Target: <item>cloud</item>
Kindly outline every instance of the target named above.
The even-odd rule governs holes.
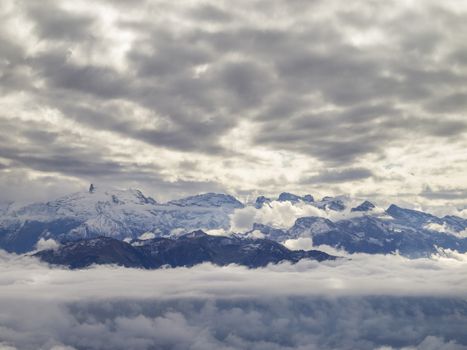
[[[426,186],[420,194],[421,196],[434,199],[463,199],[467,197],[467,190],[466,190],[462,188],[440,188],[436,190],[431,189],[429,186]]]
[[[294,204],[288,201],[282,202],[276,201],[272,201],[269,205],[265,205],[260,209],[250,206],[235,210],[231,216],[231,228],[233,232],[244,232],[252,229],[253,223],[267,224],[279,228],[288,228],[292,226],[297,218],[307,216],[327,217],[328,215],[327,211],[318,208],[304,203],[298,203]]]
[[[52,239],[48,239],[40,238],[37,243],[35,248],[38,250],[42,250],[55,249],[59,247],[60,245],[59,243]]]
[[[294,250],[310,250],[315,249],[317,248],[313,246],[313,242],[311,238],[305,237],[299,237],[301,238],[293,239],[289,239],[282,243],[289,249]]]
[[[235,210],[230,216],[231,231],[240,233],[251,230],[254,223],[265,224],[276,228],[287,229],[293,226],[295,222],[298,218],[310,216],[315,217],[320,217],[335,221],[361,216],[365,213],[361,212],[352,212],[351,208],[361,204],[362,200],[346,197],[338,197],[345,202],[345,209],[342,211],[336,211],[328,209],[321,209],[308,203],[302,202],[293,203],[289,201],[272,201],[258,209],[253,206],[247,206],[243,208]],[[377,207],[372,210],[373,214],[380,215],[385,215],[384,208]]]
[[[449,234],[454,235],[461,238],[467,238],[467,229],[457,232],[453,230],[444,222],[441,226],[441,224],[434,223],[430,223],[424,226],[424,228],[430,230],[442,233],[446,233]]]
[[[43,1],[40,6],[31,2],[4,0],[0,9],[0,84],[2,111],[0,115],[1,164],[2,182],[12,184],[19,172],[28,173],[27,191],[16,185],[17,197],[38,198],[35,194],[41,191],[39,177],[52,176],[70,181],[71,187],[90,182],[112,182],[128,188],[137,183],[167,197],[167,187],[176,192],[171,197],[218,189],[248,195],[260,189],[266,194],[281,192],[284,183],[300,192],[321,191],[332,194],[355,192],[393,196],[392,188],[399,188],[398,198],[444,206],[451,198],[419,195],[426,182],[437,188],[449,185],[440,169],[449,169],[451,185],[463,191],[465,168],[462,158],[467,143],[465,122],[462,114],[467,72],[462,34],[466,29],[466,6],[444,2],[407,3],[397,0],[382,3],[326,1],[239,1],[234,8],[227,3],[201,0],[187,4],[140,0],[135,7],[120,1],[98,0],[92,10],[85,1]],[[396,177],[386,167],[395,165],[400,171]],[[187,162],[196,162],[196,167],[186,167]]]
[[[336,183],[361,180],[374,176],[371,170],[364,168],[349,168],[347,169],[327,170],[322,172],[318,175],[309,177],[303,180],[304,183]]]
[[[295,265],[282,264],[255,270],[237,266],[217,267],[205,263],[196,267],[149,271],[103,266],[77,271],[49,267],[31,258],[0,253],[0,305],[2,313],[0,336],[2,346],[20,349],[81,349],[150,349],[155,348],[188,349],[347,349],[462,349],[466,348],[467,305],[465,301],[467,286],[463,275],[467,262],[466,255],[454,253],[429,259],[410,260],[399,256],[376,256],[357,254],[348,259],[322,264],[305,260]]]

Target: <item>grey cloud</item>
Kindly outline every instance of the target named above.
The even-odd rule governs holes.
[[[435,199],[456,200],[464,200],[467,196],[467,190],[462,188],[453,189],[443,188],[434,190],[428,186],[424,186],[426,187],[421,191],[420,196],[431,199]]]
[[[33,4],[27,8],[28,15],[36,24],[37,31],[41,37],[47,40],[78,40],[91,39],[92,35],[92,25],[94,21],[92,17],[81,15],[65,10],[61,8],[50,1],[44,1],[44,2]]]
[[[112,69],[105,67],[98,67],[89,65],[81,67],[67,62],[67,52],[57,52],[53,54],[49,53],[35,59],[33,65],[37,68],[39,73],[45,78],[52,88],[74,90],[81,93],[88,94],[104,99],[121,97],[127,94],[130,83],[127,79],[120,76]]]
[[[47,110],[56,110],[86,129],[111,132],[115,138],[143,142],[157,154],[161,148],[178,151],[190,157],[210,156],[218,166],[218,156],[243,161],[246,169],[252,158],[246,148],[243,156],[222,138],[243,122],[252,124],[243,143],[307,157],[327,167],[366,166],[359,162],[368,158],[384,160],[389,148],[413,145],[413,139],[429,142],[431,138],[446,139],[453,148],[464,141],[463,100],[467,80],[460,34],[465,32],[465,15],[442,6],[424,4],[407,9],[394,2],[382,3],[358,1],[351,6],[340,3],[331,11],[327,1],[241,1],[232,9],[227,4],[205,2],[184,6],[176,3],[140,2],[133,9],[122,1],[100,1],[99,5],[129,15],[115,21],[116,33],[104,32],[100,12],[68,10],[59,0],[38,4],[17,1],[2,22],[12,18],[32,27],[31,42],[12,40],[11,31],[4,30],[0,33],[1,61],[0,85],[3,96],[13,96],[22,91],[30,100],[24,111],[36,104]],[[131,160],[117,161],[97,147],[77,142],[82,149],[67,154],[79,164],[93,158],[103,167],[93,164],[93,168],[120,176],[122,180],[134,169]],[[22,159],[21,166],[37,169],[39,161],[56,165],[56,171],[68,175],[80,169],[59,159],[46,160],[53,152],[42,152],[44,146],[35,157]],[[107,49],[128,43],[118,68]],[[37,135],[23,135],[32,144],[46,125],[37,127]],[[149,115],[144,122],[137,121],[135,115],[140,109]],[[78,141],[65,133],[59,142]],[[127,31],[132,40],[120,35],[116,29]],[[219,187],[225,186],[222,179],[216,178]],[[77,171],[76,177],[88,175]]]
[[[66,143],[73,138],[79,140],[79,136],[71,132],[68,136],[61,134],[67,141],[60,140],[59,141],[57,132],[41,130],[44,124],[30,122],[24,125],[19,125],[11,121],[0,119],[3,139],[0,143],[0,157],[8,159],[12,162],[11,167],[17,166],[26,167],[47,172],[57,172],[65,174],[73,175],[77,174],[87,176],[102,174],[115,174],[123,171],[123,167],[117,161],[106,160],[102,152],[91,152],[85,148],[72,147]],[[13,146],[14,139],[23,138],[29,142],[24,142],[20,145]]]
[[[440,137],[448,137],[461,135],[466,133],[467,129],[467,122],[464,120],[444,120],[437,123],[430,123],[427,129],[431,131],[433,135]]]
[[[346,168],[342,169],[328,170],[322,172],[318,175],[313,176],[303,179],[302,183],[308,184],[313,183],[336,183],[349,182],[361,180],[374,176],[373,172],[371,170],[364,168]]]
[[[463,93],[455,93],[444,97],[440,99],[437,99],[429,103],[428,106],[429,109],[435,112],[451,112],[463,114],[465,113],[467,106],[467,94]]]
[[[232,20],[232,16],[227,12],[216,7],[210,4],[205,4],[207,5],[202,5],[194,9],[191,13],[192,16],[197,19],[204,20],[210,22],[218,22],[225,23]]]
[[[191,74],[190,69],[198,65],[211,61],[213,52],[207,47],[203,46],[191,41],[189,37],[181,36],[176,35],[165,28],[151,28],[145,28],[145,33],[148,37],[143,37],[138,41],[138,45],[147,44],[151,47],[152,52],[148,53],[139,52],[138,50],[132,50],[128,55],[130,62],[138,69],[138,73],[141,78],[154,77],[162,78],[170,80],[175,76],[185,75],[185,79],[189,79]]]
[[[467,66],[467,48],[463,47],[463,48],[456,49],[449,55],[450,63],[453,64],[463,66]]]
[[[51,303],[23,303],[15,308],[19,313],[14,314],[8,304],[2,309],[9,317],[9,324],[3,332],[3,338],[10,344],[24,350],[62,345],[78,349],[223,349],[227,350],[244,349],[260,350],[264,349],[287,350],[321,349],[330,350],[358,349],[367,350],[385,346],[399,349],[411,346],[410,349],[465,350],[466,339],[463,330],[467,320],[462,316],[466,309],[465,302],[458,300],[430,298],[402,298],[381,297],[375,298],[326,299],[314,298],[251,299],[230,301],[222,300],[202,300],[147,301],[135,300],[70,303],[60,307]],[[22,323],[18,316],[29,317],[29,322]],[[40,314],[48,315],[46,320]],[[29,309],[37,310],[34,314]]]
[[[387,129],[377,127],[373,125],[388,119],[377,111],[371,112],[372,108],[358,112],[362,109],[358,106],[356,111],[351,110],[343,113],[306,114],[286,119],[273,123],[262,122],[255,140],[258,143],[284,148],[312,155],[326,162],[341,164],[351,163],[356,157],[371,153],[378,153],[390,140],[393,134]]]

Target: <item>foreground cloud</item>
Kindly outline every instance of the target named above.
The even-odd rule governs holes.
[[[352,255],[350,260],[320,264],[310,261],[303,261],[296,265],[282,264],[252,271],[238,266],[217,267],[206,264],[191,268],[146,271],[104,266],[78,271],[51,268],[31,258],[0,254],[0,340],[0,347],[23,349],[204,349],[380,349],[467,349],[467,302],[467,282],[463,276],[467,265],[467,256],[448,252],[446,256],[429,259],[408,260],[398,256],[380,256]]]

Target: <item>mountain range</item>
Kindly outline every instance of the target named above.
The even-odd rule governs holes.
[[[312,241],[314,247],[328,246],[351,253],[389,254],[397,252],[402,255],[415,258],[432,254],[443,248],[467,252],[467,220],[458,216],[439,217],[420,211],[400,207],[394,204],[383,210],[367,200],[356,202],[345,196],[325,197],[319,200],[310,195],[300,195],[284,192],[276,198],[261,196],[251,203],[243,203],[231,195],[215,193],[206,193],[161,203],[137,190],[123,190],[107,189],[93,186],[90,190],[74,193],[54,200],[22,206],[11,204],[0,206],[0,248],[10,252],[23,253],[34,251],[39,240],[52,239],[62,244],[63,253],[78,243],[89,248],[91,242],[117,247],[125,252],[138,251],[139,257],[145,245],[170,247],[187,234],[197,230],[222,232],[236,240],[248,240],[261,238],[268,242],[279,243],[306,238]],[[298,217],[290,227],[282,227],[266,222],[252,222],[251,227],[243,232],[233,232],[231,221],[237,211],[252,210],[259,213],[266,210],[274,211],[283,204],[299,207],[314,214]],[[54,262],[54,252],[38,254],[49,262]],[[213,257],[205,261],[217,261],[221,264],[235,261]],[[161,259],[160,265],[179,266],[169,259]],[[142,267],[149,266],[145,254],[140,263]],[[235,262],[241,261],[240,250],[236,247],[235,252],[240,255]],[[295,258],[282,256],[282,260],[294,261]],[[197,261],[188,259],[185,263],[190,264]]]

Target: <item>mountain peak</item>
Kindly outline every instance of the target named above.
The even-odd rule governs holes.
[[[296,203],[300,201],[307,202],[309,203],[314,201],[313,195],[307,194],[305,196],[301,196],[287,192],[281,192],[278,198],[278,201],[283,202],[288,201],[294,203]]]
[[[271,199],[267,197],[263,196],[258,196],[260,197],[257,197],[254,205],[256,209],[258,209],[262,208],[264,204],[272,202],[271,201]]]
[[[375,208],[375,205],[367,200],[366,200],[359,205],[358,206],[351,209],[351,212],[365,212],[370,211]]]
[[[180,238],[199,238],[208,236],[208,234],[201,230],[198,230],[191,232],[181,235]]]

